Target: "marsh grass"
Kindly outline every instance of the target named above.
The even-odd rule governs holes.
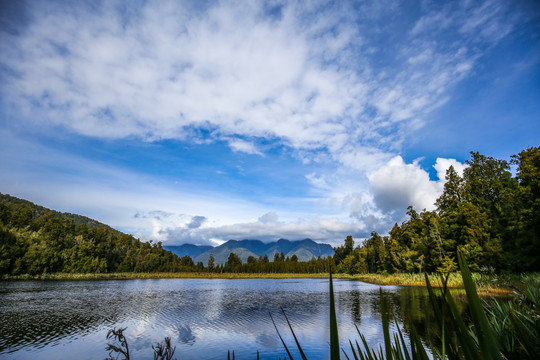
[[[5,281],[14,280],[119,280],[146,279],[186,279],[190,278],[199,279],[265,279],[328,278],[328,273],[307,274],[289,273],[219,273],[197,272],[179,272],[173,273],[166,273],[60,273],[33,275],[19,275],[15,276],[3,275],[0,279]],[[531,283],[540,288],[540,274],[533,274],[523,275],[519,274],[507,275],[496,275],[473,273],[472,277],[480,295],[491,296],[508,296],[519,290],[524,291]],[[355,275],[343,274],[334,274],[333,278],[357,280],[380,285],[417,286],[422,287],[426,286],[424,274],[415,274],[397,273],[395,274],[359,274]],[[449,274],[447,287],[454,289],[464,289],[462,278],[458,272]],[[433,287],[442,287],[440,277],[436,274],[430,274],[429,279]]]
[[[475,273],[471,273],[471,277],[475,284],[479,295],[486,296],[510,296],[517,290],[526,288],[531,282],[535,281],[540,283],[540,274],[535,274],[523,275],[519,274],[505,275],[496,275]],[[369,274],[353,275],[349,278],[380,285],[410,286],[426,287],[426,278],[425,274],[395,273],[397,274]],[[448,276],[446,285],[444,284],[439,274],[430,274],[427,276],[432,287],[439,288],[445,286],[450,289],[459,289],[466,290],[460,272],[452,272]]]
[[[490,309],[479,297],[474,278],[469,269],[463,254],[459,253],[458,259],[463,286],[470,313],[470,325],[465,323],[450,291],[451,278],[452,274],[440,274],[438,279],[440,287],[436,289],[431,283],[430,277],[426,274],[424,278],[440,335],[440,346],[425,343],[420,339],[412,321],[408,324],[409,330],[409,344],[405,339],[402,331],[394,317],[397,332],[390,334],[390,325],[393,315],[389,311],[384,293],[380,288],[380,308],[383,331],[383,344],[377,349],[370,348],[360,329],[356,328],[361,343],[349,341],[350,351],[339,347],[331,274],[330,278],[330,360],[340,360],[340,350],[347,360],[380,360],[443,359],[470,360],[535,359],[540,353],[540,290],[530,284],[537,284],[538,277],[534,276],[530,279],[521,301],[527,303],[525,311],[522,304],[496,302]]]

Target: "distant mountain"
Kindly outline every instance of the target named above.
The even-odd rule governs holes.
[[[213,248],[212,246],[201,246],[190,244],[185,244],[178,246],[163,246],[164,249],[170,251],[175,254],[179,256],[179,257],[188,256],[194,259],[201,254]]]
[[[270,261],[273,261],[275,253],[284,253],[285,257],[297,256],[299,261],[308,261],[313,258],[330,256],[334,254],[334,250],[330,245],[317,243],[310,239],[306,239],[297,241],[291,241],[284,239],[266,244],[259,240],[230,240],[223,244],[205,251],[193,258],[195,263],[202,262],[206,267],[210,254],[214,254],[215,264],[225,264],[230,253],[234,253],[238,255],[244,263],[247,262],[247,257],[252,256],[257,257],[267,255]]]

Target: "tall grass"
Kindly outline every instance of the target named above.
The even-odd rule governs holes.
[[[397,323],[397,333],[390,334],[390,325],[392,316],[389,312],[385,296],[380,289],[380,306],[384,340],[378,350],[370,348],[360,330],[356,328],[362,344],[349,340],[350,349],[343,349],[339,347],[333,293],[332,278],[330,274],[330,356],[332,360],[339,359],[340,350],[348,360],[380,360],[384,359],[391,360],[430,359],[430,354],[432,359],[502,360],[503,356],[508,359],[535,359],[540,353],[540,289],[528,287],[525,300],[529,302],[529,308],[527,312],[517,310],[517,305],[496,303],[486,310],[485,305],[479,297],[476,286],[463,254],[459,253],[458,258],[463,285],[470,312],[471,325],[466,324],[449,290],[450,274],[440,275],[438,293],[431,283],[430,277],[425,274],[424,279],[428,290],[430,302],[433,308],[440,336],[440,347],[433,344],[424,344],[418,335],[412,322],[408,323],[410,331],[408,344]],[[500,322],[503,318],[508,320]]]

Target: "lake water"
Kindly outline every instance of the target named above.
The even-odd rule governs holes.
[[[143,280],[67,281],[36,281],[0,282],[0,359],[103,359],[108,356],[106,335],[109,329],[124,327],[133,359],[153,359],[152,346],[161,341],[167,336],[176,347],[175,357],[179,359],[226,359],[228,350],[234,350],[236,359],[255,359],[258,350],[262,359],[283,358],[286,354],[269,316],[270,312],[290,349],[295,348],[293,339],[280,308],[284,309],[307,356],[311,359],[329,359],[329,285],[326,279],[147,279]],[[379,286],[356,281],[336,279],[334,283],[340,342],[349,350],[348,339],[359,339],[354,325],[359,327],[371,346],[382,344],[382,329],[379,311]],[[419,290],[388,286],[383,286],[391,307],[400,323],[409,316],[413,316],[421,326],[429,306],[423,293]]]

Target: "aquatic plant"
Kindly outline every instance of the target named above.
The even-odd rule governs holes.
[[[508,359],[514,359],[533,358],[540,353],[540,290],[537,284],[531,282],[524,291],[516,291],[516,296],[510,301],[500,301],[495,299],[486,302],[485,309],[486,309],[489,321],[494,330],[496,340],[504,357]]]
[[[124,360],[130,360],[130,353],[128,343],[126,338],[123,333],[127,328],[120,328],[118,329],[114,328],[109,330],[107,334],[107,339],[112,339],[118,343],[118,346],[114,343],[108,343],[106,350],[109,351],[109,356],[106,360],[118,360],[121,355]],[[117,357],[112,357],[114,353]]]
[[[354,345],[349,339],[350,351],[354,360],[374,360],[385,359],[390,360],[429,359],[427,348],[434,359],[471,359],[496,360],[503,359],[496,340],[478,294],[471,274],[463,254],[459,253],[458,260],[471,316],[471,327],[465,324],[453,298],[448,289],[448,275],[441,275],[441,282],[443,286],[438,297],[426,274],[425,279],[429,294],[430,302],[433,308],[439,329],[441,345],[439,348],[430,343],[428,348],[419,337],[412,322],[409,325],[410,333],[408,345],[396,321],[397,333],[390,335],[390,323],[392,315],[389,311],[382,289],[380,291],[380,302],[384,341],[378,350],[369,348],[366,340],[360,330],[356,327],[362,346],[356,340]],[[339,360],[341,350],[345,357],[351,360],[344,348],[340,349],[334,303],[332,278],[330,275],[330,354],[331,360]],[[292,355],[286,350],[292,360]]]
[[[127,328],[118,328],[120,329],[113,328],[107,332],[107,340],[113,339],[113,343],[108,343],[106,349],[109,353],[109,357],[105,360],[130,360],[131,356],[127,339],[123,333]],[[177,360],[172,358],[177,347],[171,347],[171,337],[165,337],[164,341],[156,344],[156,346],[152,345],[152,348],[154,352],[153,360]],[[233,354],[233,360],[234,360],[234,352]]]

